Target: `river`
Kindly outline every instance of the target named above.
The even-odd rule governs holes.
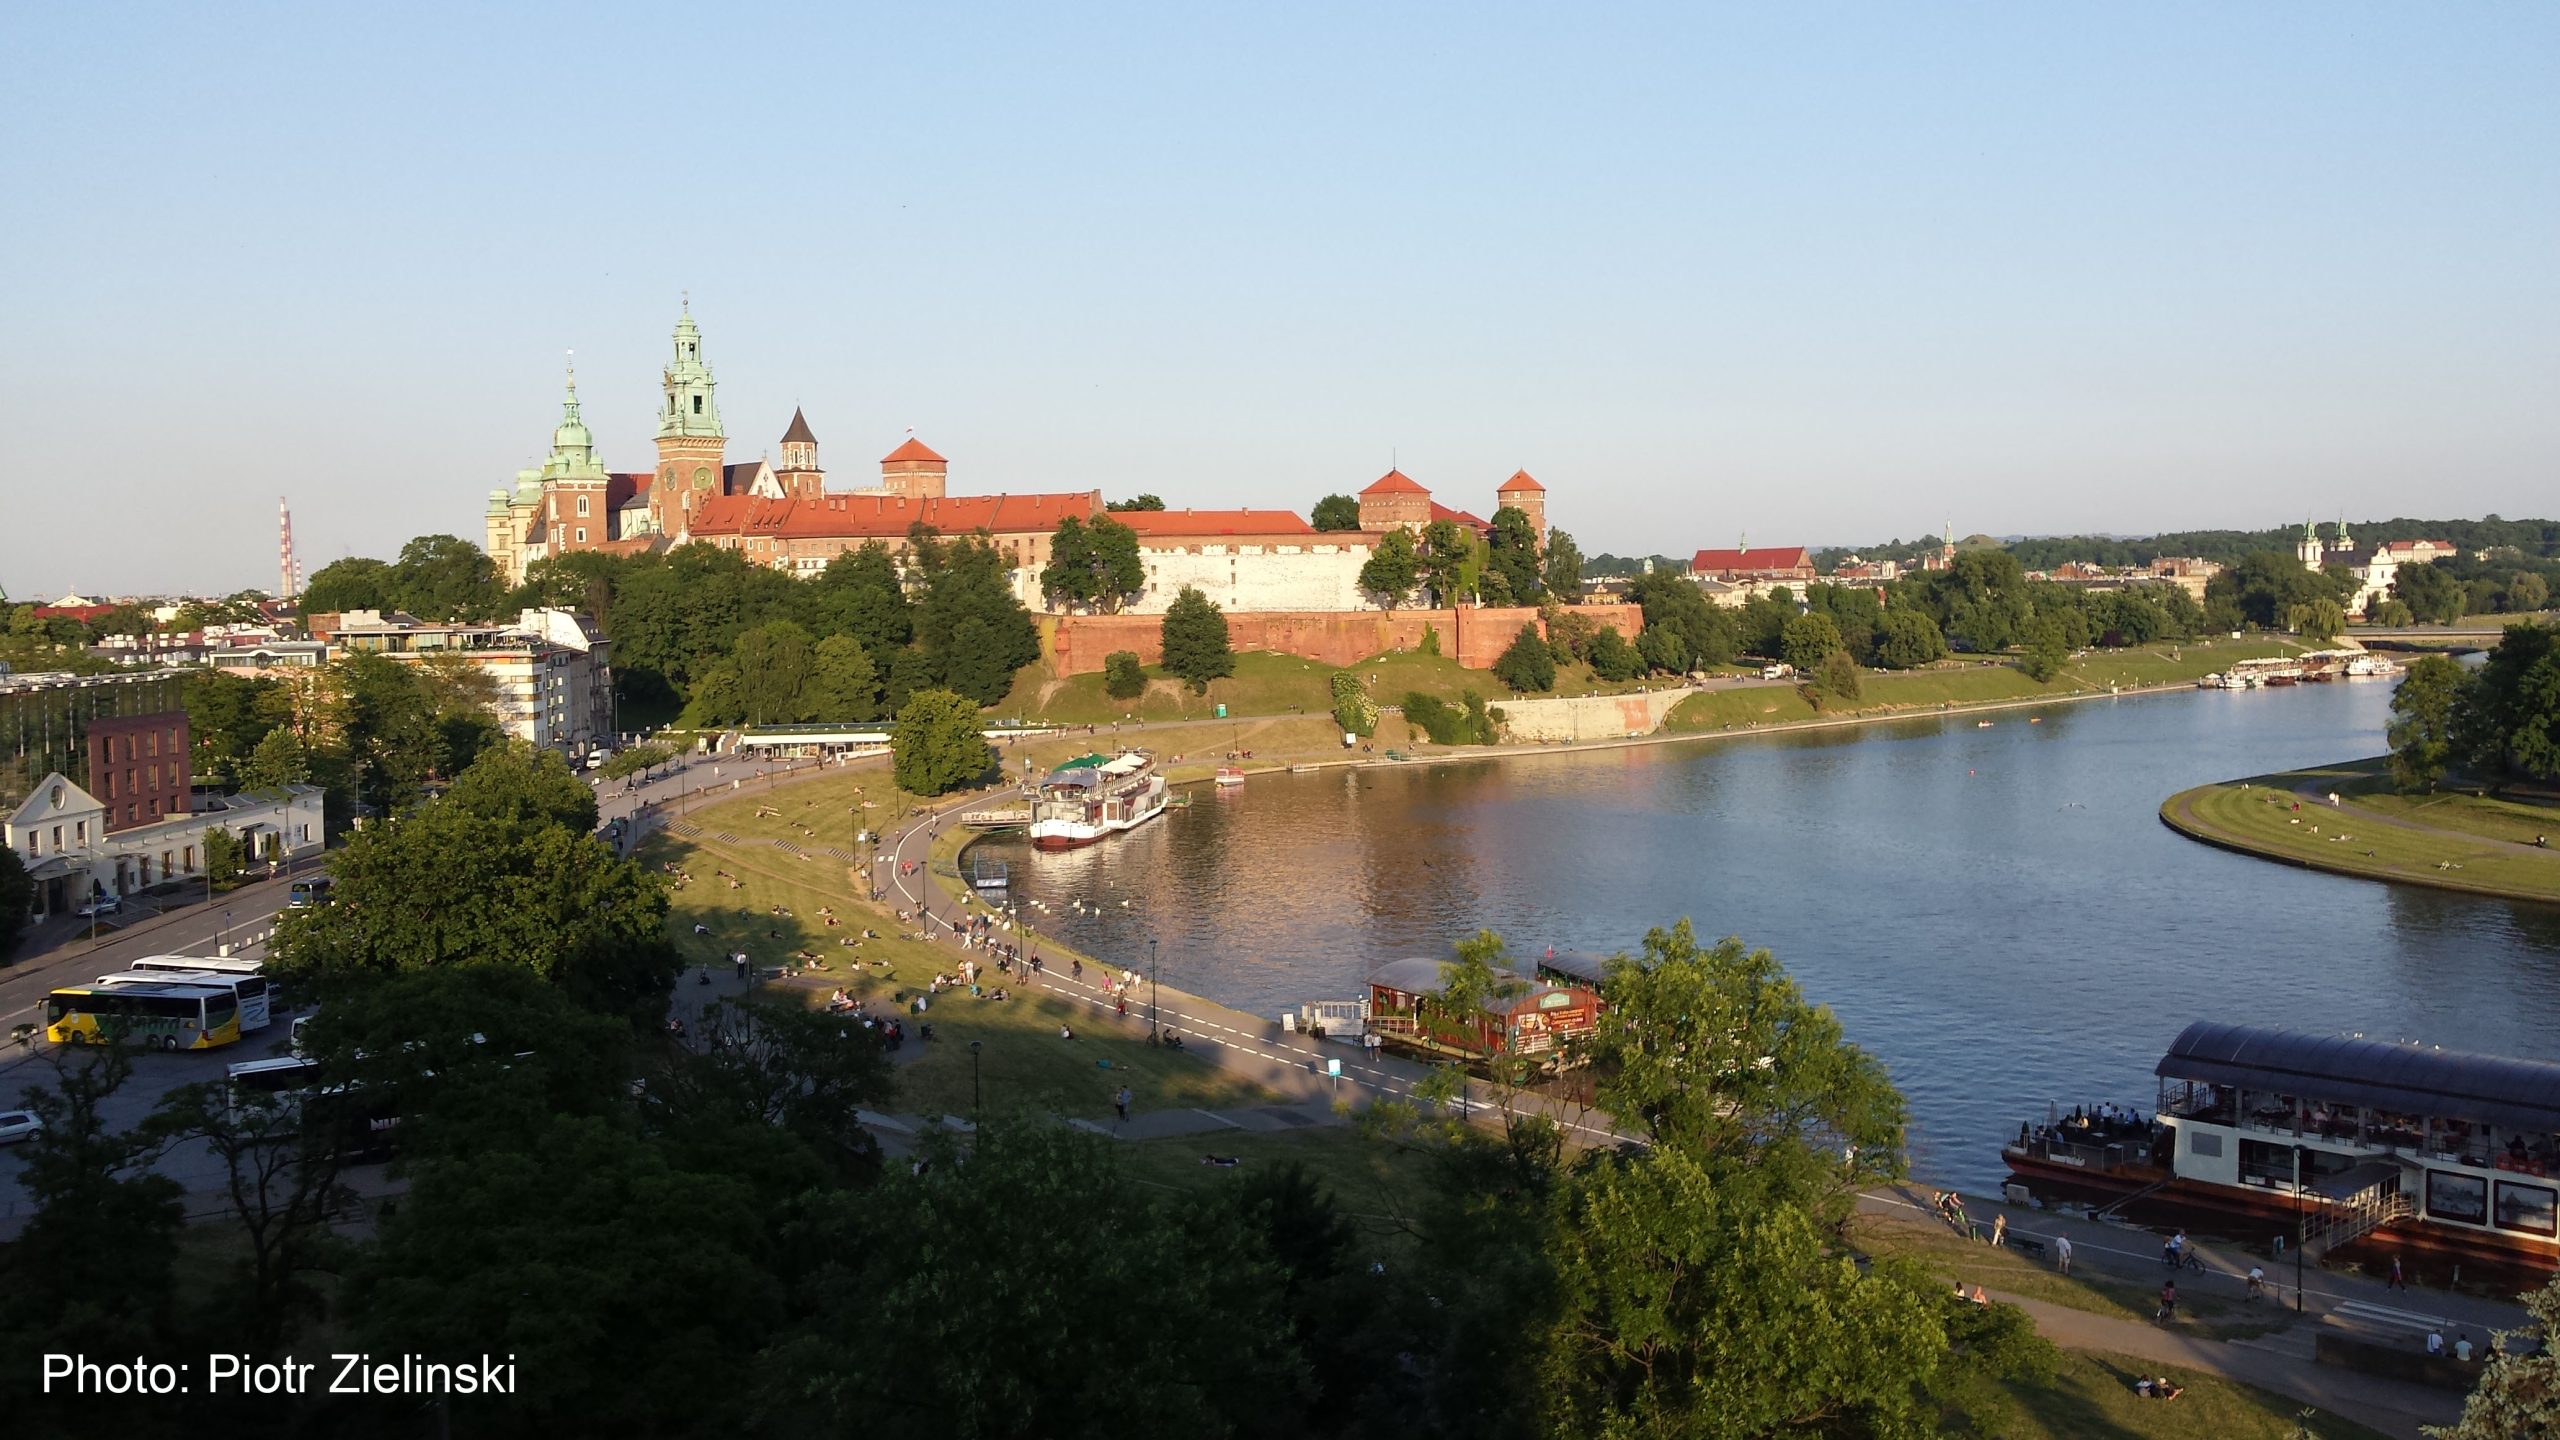
[[[1452,939],[1488,926],[1515,952],[1632,949],[1647,927],[1691,916],[1699,932],[1770,947],[1812,998],[1834,1008],[1852,1040],[1880,1056],[1911,1103],[1914,1173],[1979,1188],[1999,1177],[1998,1144],[2050,1103],[2149,1102],[2152,1065],[2182,1026],[2199,1017],[2560,1060],[2560,910],[2326,876],[2203,847],[2166,829],[2155,813],[2164,796],[2194,784],[2380,752],[2390,685],[2347,682],[2264,691],[2157,694],[1974,716],[1475,763],[1439,762],[1259,777],[1095,848],[1041,855],[1016,838],[987,841],[984,853],[1008,859],[1025,913],[1084,952],[1142,968],[1156,939],[1166,982],[1268,1016],[1314,999],[1355,997],[1374,965],[1408,955],[1448,956]]]

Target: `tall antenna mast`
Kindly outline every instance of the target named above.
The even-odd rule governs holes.
[[[291,600],[298,594],[300,570],[295,559],[290,514],[286,497],[279,497],[280,539],[279,574],[280,599]]]

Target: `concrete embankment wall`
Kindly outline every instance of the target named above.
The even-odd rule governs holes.
[[[1684,686],[1626,695],[1503,699],[1495,702],[1506,718],[1506,734],[1511,740],[1533,742],[1608,740],[1654,733],[1671,710],[1695,690]]]
[[[1524,607],[1342,612],[1249,611],[1228,613],[1231,645],[1238,651],[1265,651],[1305,657],[1328,665],[1347,666],[1390,651],[1419,649],[1426,627],[1436,632],[1442,653],[1471,668],[1488,669],[1527,624],[1541,623],[1538,610]],[[1161,663],[1161,615],[1057,616],[1051,642],[1051,661],[1060,677],[1101,671],[1110,652],[1134,650],[1145,664]],[[1641,607],[1630,605],[1585,605],[1574,609],[1598,626],[1613,627],[1631,641],[1642,631]]]

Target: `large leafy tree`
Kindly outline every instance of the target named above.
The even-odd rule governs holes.
[[[1801,673],[1810,674],[1816,671],[1830,655],[1842,651],[1843,643],[1839,628],[1827,615],[1813,613],[1797,617],[1786,624],[1780,646],[1781,658]]]
[[[1480,539],[1451,520],[1433,521],[1422,530],[1420,582],[1430,592],[1435,605],[1446,607],[1459,599],[1476,593],[1480,573]]]
[[[2408,605],[2417,622],[2451,624],[2461,619],[2468,607],[2469,596],[2465,588],[2449,571],[2432,564],[2403,565],[2394,572],[2393,596]]]
[[[1898,608],[1885,614],[1877,648],[1878,661],[1887,668],[1902,669],[1916,668],[1945,657],[1948,652],[1943,636],[1934,622],[1921,610]]]
[[[2495,787],[2514,775],[2545,781],[2560,779],[2560,629],[2528,622],[2507,625],[2499,645],[2457,694],[2452,725],[2455,745],[2467,768]]]
[[[1346,494],[1335,493],[1325,496],[1316,503],[1310,517],[1312,527],[1321,532],[1355,531],[1360,528],[1359,504],[1355,498]]]
[[[969,783],[987,772],[996,759],[983,734],[978,706],[967,697],[945,689],[914,691],[898,714],[892,736],[894,777],[899,788],[921,795],[939,795]]]
[[[981,705],[997,703],[1010,690],[1014,673],[1039,657],[1039,634],[1029,614],[1009,588],[1007,563],[982,535],[945,542],[927,532],[910,540],[924,579],[924,594],[915,611],[915,635],[942,684]]]
[[[1511,644],[1496,661],[1492,673],[1515,693],[1541,692],[1554,688],[1558,657],[1541,635],[1535,622],[1523,625]]]
[[[1488,577],[1499,574],[1510,604],[1536,605],[1546,594],[1536,528],[1525,512],[1514,506],[1502,506],[1493,515],[1485,562]]]
[[[367,609],[380,610],[394,606],[398,582],[391,565],[375,558],[349,556],[330,563],[311,575],[297,600],[305,614]]]
[[[1042,592],[1054,604],[1085,604],[1108,613],[1117,610],[1128,596],[1145,588],[1145,575],[1136,530],[1103,514],[1089,523],[1073,514],[1062,518],[1052,535],[1049,560],[1040,573]]]
[[[1546,592],[1562,603],[1571,604],[1579,600],[1584,559],[1572,535],[1560,530],[1551,530],[1548,536],[1540,577]]]
[[[1161,624],[1162,667],[1166,673],[1189,682],[1195,692],[1205,692],[1209,681],[1234,674],[1234,655],[1231,647],[1228,623],[1222,609],[1194,587],[1185,586],[1166,611]]]
[[[1730,663],[1740,644],[1740,632],[1732,612],[1718,608],[1687,578],[1660,569],[1636,576],[1629,584],[1629,597],[1643,610],[1644,628],[1638,636],[1638,649],[1651,669],[1677,673],[1699,666]]]
[[[860,642],[865,653],[875,659],[908,644],[913,634],[913,617],[897,561],[884,544],[876,540],[837,555],[813,584],[821,595],[838,610],[844,627]]]
[[[2393,719],[2386,734],[2391,747],[2389,765],[2396,787],[2410,794],[2434,790],[2454,755],[2456,708],[2469,678],[2458,662],[2446,656],[2430,655],[2413,660],[2391,700]]]
[[[774,620],[741,633],[734,654],[748,724],[790,724],[808,718],[805,693],[814,663],[808,631],[790,620]]]
[[[353,652],[333,663],[343,710],[342,742],[352,766],[357,799],[384,814],[416,802],[428,781],[446,772],[447,739],[420,673],[405,664],[371,652]]]
[[[392,568],[393,601],[402,609],[428,620],[487,620],[496,616],[506,594],[493,561],[476,546],[451,535],[426,535],[408,541]]]
[[[2560,1351],[2556,1351],[2551,1337],[2560,1336],[2560,1278],[2525,1296],[2525,1307],[2541,1336],[2541,1345],[2529,1354],[2509,1350],[2504,1334],[2495,1337],[2485,1354],[2480,1373],[2457,1424],[2447,1427],[2430,1427],[2424,1432],[2435,1440],[2503,1440],[2560,1435]]]
[[[1118,1179],[1108,1144],[1052,1123],[995,1123],[968,1153],[937,1143],[917,1173],[893,1175],[867,1194],[826,1200],[812,1220],[798,1292],[812,1317],[759,1364],[767,1403],[798,1416],[810,1432],[983,1440],[1030,1435],[1086,1440],[1142,1434],[1209,1436],[1274,1432],[1305,1384],[1282,1306],[1282,1276],[1235,1204],[1134,1191]],[[1060,1228],[1021,1222],[1029,1215],[1111,1216],[1109,1223]]]
[[[1385,532],[1361,568],[1358,578],[1361,588],[1376,598],[1383,608],[1392,610],[1409,599],[1421,576],[1420,556],[1411,533],[1401,527]]]
[[[880,683],[871,660],[854,634],[838,634],[819,641],[814,648],[810,674],[801,710],[808,719],[826,721],[874,719],[879,713]]]
[[[13,945],[29,919],[35,895],[35,886],[21,858],[13,847],[0,845],[0,955]]]
[[[493,751],[455,781],[454,792],[403,817],[358,831],[330,863],[339,904],[288,911],[279,921],[272,969],[336,988],[400,972],[475,965],[513,966],[541,976],[599,1010],[634,1014],[662,1004],[680,962],[662,930],[668,901],[659,881],[593,836],[594,802],[557,759],[505,747]]]
[[[1053,605],[1090,604],[1096,597],[1092,538],[1082,517],[1071,514],[1061,518],[1050,537],[1049,559],[1039,575],[1043,596]]]

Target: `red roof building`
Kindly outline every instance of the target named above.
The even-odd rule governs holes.
[[[1690,573],[1692,579],[1712,578],[1729,582],[1756,580],[1811,581],[1817,576],[1808,548],[1799,546],[1719,549],[1700,549],[1692,559]]]

